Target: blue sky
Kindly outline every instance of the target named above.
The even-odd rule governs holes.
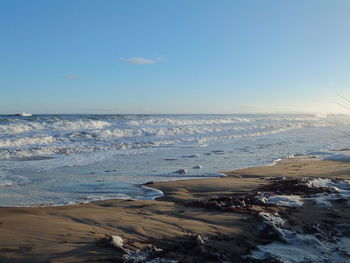
[[[327,1],[319,0],[254,1],[212,0],[121,0],[0,0],[0,113],[15,113],[24,111],[35,113],[224,113],[247,112],[335,112],[345,110],[337,104],[341,100],[337,93],[350,98],[350,0]]]

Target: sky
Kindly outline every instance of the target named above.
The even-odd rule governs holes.
[[[350,98],[350,1],[346,0],[248,0],[90,0],[0,0],[0,115],[23,112],[41,113],[196,113],[341,112],[350,111],[340,104],[347,104],[340,96]]]

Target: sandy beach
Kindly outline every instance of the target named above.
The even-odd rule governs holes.
[[[310,177],[315,178],[336,178],[340,182],[350,179],[350,165],[346,162],[324,161],[309,157],[298,157],[283,160],[275,165],[249,168],[225,172],[227,177],[158,183],[152,183],[147,186],[162,190],[165,196],[155,201],[131,200],[110,200],[78,205],[50,207],[20,208],[0,208],[0,262],[142,262],[125,256],[125,251],[149,251],[156,249],[157,260],[165,259],[169,261],[151,261],[155,262],[171,262],[175,260],[182,262],[258,262],[251,259],[243,261],[241,256],[250,254],[259,245],[272,243],[274,238],[268,235],[263,235],[259,228],[262,222],[261,212],[273,214],[280,213],[290,224],[289,230],[307,226],[327,224],[331,226],[349,224],[350,210],[348,200],[338,201],[337,206],[332,208],[316,205],[306,200],[302,206],[261,205],[262,203],[247,204],[247,200],[238,206],[225,206],[228,199],[231,203],[237,201],[237,195],[243,195],[245,199],[250,194],[255,193],[255,197],[261,193],[275,191],[270,186],[279,180],[286,181],[292,178]],[[123,249],[113,248],[107,241],[109,236],[120,236],[124,242]],[[219,201],[218,197],[226,197]]]
[[[0,263],[298,263],[350,263],[350,1],[343,0],[331,1],[229,1],[196,0],[174,1],[155,0],[149,1],[86,1],[4,0],[0,5],[1,36],[0,47]]]

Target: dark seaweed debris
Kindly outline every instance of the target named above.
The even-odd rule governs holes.
[[[262,202],[259,198],[261,194],[260,192],[255,192],[251,193],[237,193],[229,194],[211,198],[206,200],[197,200],[191,201],[186,203],[187,206],[204,208],[209,209],[218,210],[226,212],[230,212],[247,213],[253,214],[257,213],[253,208],[254,205],[266,206],[270,206],[270,205]]]
[[[257,206],[270,207],[275,205],[263,202],[261,197],[266,197],[274,195],[291,195],[289,194],[305,196],[304,197],[320,193],[335,193],[337,190],[329,187],[314,187],[307,182],[311,179],[306,177],[304,178],[292,179],[280,178],[271,180],[271,183],[258,189],[258,190],[262,192],[236,193],[222,195],[203,200],[195,200],[184,203],[186,206],[203,208],[228,212],[232,212],[254,214],[258,213],[253,206]],[[339,202],[344,202],[344,200],[336,200]]]
[[[295,179],[282,179],[274,181],[270,184],[261,188],[261,190],[269,191],[274,193],[277,194],[283,194],[304,195],[309,195],[321,193],[332,193],[337,192],[333,189],[328,187],[313,187],[306,183],[309,178],[299,178]]]

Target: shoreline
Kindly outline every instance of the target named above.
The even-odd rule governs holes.
[[[197,235],[204,238],[208,247],[217,253],[230,256],[247,254],[259,245],[267,242],[266,238],[259,237],[256,232],[256,228],[261,223],[261,219],[249,213],[220,211],[193,206],[191,202],[203,202],[215,197],[237,193],[251,193],[269,184],[272,177],[300,178],[305,176],[312,177],[338,177],[350,180],[350,164],[346,162],[326,161],[308,157],[296,157],[292,159],[285,159],[273,166],[265,166],[253,167],[224,172],[228,176],[222,177],[194,179],[147,184],[146,187],[151,187],[163,192],[164,196],[151,200],[128,200],[116,199],[73,205],[42,207],[0,207],[0,262],[27,262],[31,260],[35,262],[84,262],[88,261],[111,262],[115,260],[122,260],[123,253],[117,249],[102,245],[100,241],[106,236],[120,235],[124,241],[124,247],[132,251],[140,250],[155,246],[164,250],[162,257],[179,260],[179,262],[189,262],[193,260],[198,260],[202,252],[195,255],[187,255],[181,250],[181,246],[188,246]],[[350,219],[347,210],[341,215],[347,219],[336,219],[338,223]],[[326,221],[333,218],[324,214],[322,208],[320,212]],[[274,207],[269,209],[276,211],[281,211],[286,208]],[[307,215],[303,215],[306,221],[311,219]],[[174,254],[170,251],[178,251],[178,255]],[[220,262],[213,259],[212,262]]]

